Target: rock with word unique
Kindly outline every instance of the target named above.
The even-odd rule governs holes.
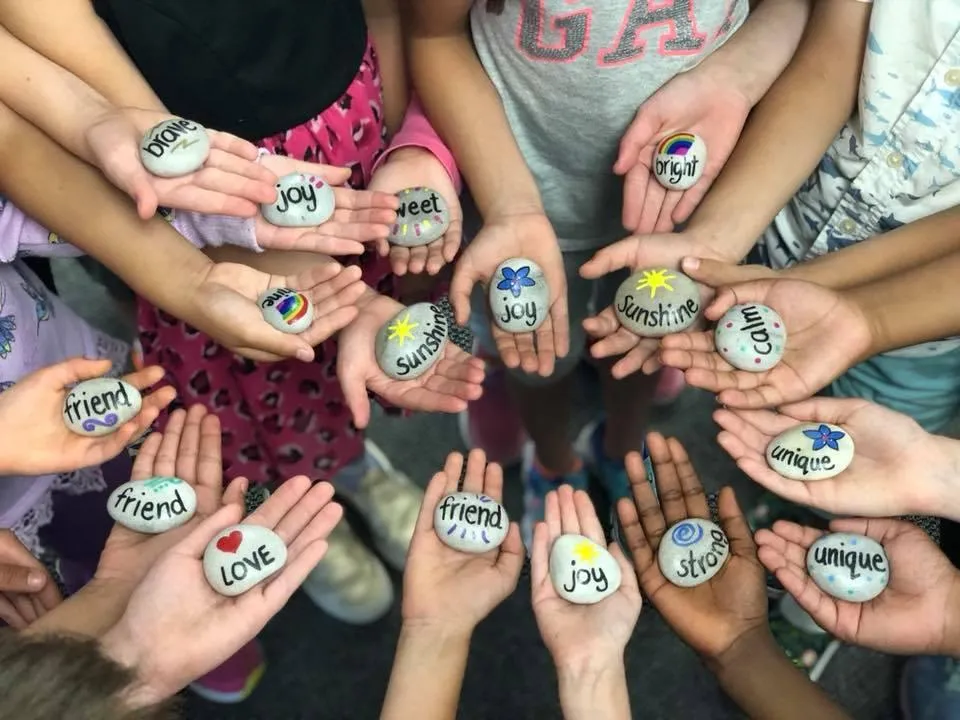
[[[446,203],[439,193],[427,187],[414,187],[405,189],[397,193],[400,203],[395,224],[391,228],[387,241],[394,245],[406,247],[415,247],[428,244],[442,237],[450,226],[450,213]]]
[[[287,549],[280,537],[271,530],[258,525],[240,524],[225,529],[209,543],[203,554],[203,570],[210,585],[221,595],[232,597],[240,595],[281,570],[287,560]]]
[[[388,377],[398,380],[412,380],[426,373],[441,357],[447,344],[449,324],[446,316],[439,307],[430,303],[417,303],[401,310],[378,331],[375,342],[375,355],[379,366]]]
[[[140,147],[140,158],[145,169],[153,175],[167,178],[183,176],[199,170],[205,163],[210,151],[210,141],[206,129],[198,123],[181,118],[172,118],[157,124],[144,134]]]
[[[783,320],[774,309],[759,304],[742,304],[731,307],[719,320],[715,329],[715,346],[718,353],[731,365],[740,370],[754,372],[764,372],[776,366],[782,358],[786,342],[786,330]]]
[[[179,478],[168,476],[159,476],[143,480],[132,480],[119,486],[110,494],[107,507],[108,513],[114,521],[127,528],[141,533],[152,534],[159,534],[180,526],[188,521],[194,516],[197,506],[197,498],[193,487]]]
[[[707,160],[707,150],[704,141],[698,136],[692,133],[676,133],[663,139],[657,147],[654,156],[654,174],[660,184],[669,190],[686,190],[693,186],[701,177]]]
[[[541,267],[533,261],[523,258],[511,258],[500,264],[494,273],[489,286],[489,299],[493,320],[500,329],[512,333],[525,333],[535,331],[543,324],[550,310],[550,293]]]
[[[335,209],[335,197],[333,188],[320,177],[302,173],[290,173],[279,178],[276,184],[277,198],[273,203],[264,203],[261,207],[263,218],[272,225],[283,227],[312,227],[320,225],[330,219]]]
[[[720,571],[729,557],[729,541],[721,528],[710,520],[699,518],[688,518],[676,523],[668,529],[661,539],[658,551],[658,562],[661,572],[668,581],[679,587],[695,587],[708,581]]]
[[[434,527],[439,538],[443,543],[456,550],[467,553],[482,553],[499,547],[506,537],[509,527],[509,519],[502,505],[488,496],[481,494],[465,492],[455,492],[446,495],[436,507],[434,515]]]
[[[820,589],[837,599],[859,603],[867,602],[875,598],[887,587],[889,580],[889,562],[883,547],[873,539],[862,535],[850,533],[830,533],[822,536],[808,548],[806,558],[807,572]]]
[[[64,421],[68,428],[76,434],[93,437],[101,436],[113,433],[122,425],[133,418],[140,412],[142,401],[141,394],[135,387],[120,379],[112,378],[98,378],[80,382],[66,396],[64,403],[63,414]]]
[[[269,290],[259,298],[258,303],[264,318],[271,326],[282,332],[290,334],[298,334],[303,332],[311,326],[314,317],[313,304],[303,293],[287,288],[274,288]]]
[[[549,572],[553,586],[558,595],[569,602],[576,604],[596,604],[619,590],[622,578],[620,568],[616,560],[606,548],[583,536],[575,534],[563,534],[554,541],[549,560]]]
[[[615,298],[615,312],[621,324],[627,329],[641,337],[658,337],[687,330],[696,322],[701,308],[699,291],[694,281],[680,272],[662,268],[640,269],[621,284]]]
[[[794,480],[813,481],[831,478],[843,472],[853,460],[855,447],[849,433],[837,426],[824,423],[805,423],[794,426],[772,440],[766,447],[766,459],[769,467],[782,476]]]

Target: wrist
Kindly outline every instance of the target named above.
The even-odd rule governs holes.
[[[909,508],[908,512],[939,517],[960,522],[960,464],[960,440],[936,434],[927,434],[925,447],[919,448],[916,457],[921,458],[926,469],[925,476],[930,478],[930,482],[913,483],[919,496],[915,499],[914,508]],[[960,604],[956,604],[955,610],[958,614],[958,624],[960,624]]]
[[[706,222],[696,223],[692,221],[682,231],[682,235],[694,245],[700,249],[700,256],[735,265],[740,264],[752,245],[743,250],[738,243],[730,241],[733,234],[720,225]]]
[[[562,684],[567,683],[575,685],[596,683],[600,678],[613,676],[624,671],[623,649],[606,648],[600,649],[591,647],[582,649],[576,655],[562,658],[554,657],[558,680]]]
[[[111,660],[132,673],[135,680],[124,692],[123,697],[125,705],[132,708],[142,708],[156,704],[180,689],[175,688],[168,692],[159,687],[162,681],[157,673],[142,671],[141,665],[143,658],[134,635],[127,624],[124,616],[100,638],[101,651]],[[144,677],[151,677],[149,682]]]
[[[886,301],[886,297],[878,304],[875,293],[870,285],[848,288],[840,292],[841,296],[848,302],[853,310],[860,318],[869,339],[866,347],[857,358],[857,362],[861,362],[872,356],[892,349],[889,330],[883,319],[884,312],[878,312]]]
[[[408,648],[429,648],[431,654],[441,655],[468,649],[472,638],[472,634],[475,626],[449,622],[409,620],[404,620],[401,627],[398,645]]]
[[[776,642],[764,617],[764,624],[755,626],[746,630],[731,643],[725,650],[714,656],[707,656],[703,658],[704,662],[722,685],[732,673],[743,673],[745,668],[766,662],[772,657],[785,657]]]

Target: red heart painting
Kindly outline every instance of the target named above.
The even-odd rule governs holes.
[[[230,553],[235,553],[241,544],[243,538],[242,534],[239,530],[235,530],[230,533],[222,537],[217,541],[216,546],[220,551]]]

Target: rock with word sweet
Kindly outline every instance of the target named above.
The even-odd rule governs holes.
[[[427,187],[412,187],[396,193],[400,203],[395,224],[391,228],[387,241],[394,245],[406,247],[415,247],[428,244],[442,237],[450,226],[450,213],[446,203],[439,193]]]
[[[853,460],[855,447],[849,433],[837,426],[824,423],[805,423],[794,426],[772,440],[766,448],[766,459],[769,467],[782,476],[794,480],[813,481],[831,478],[843,472]]]
[[[686,190],[693,186],[701,177],[707,160],[707,150],[704,141],[698,136],[692,133],[676,133],[663,139],[657,147],[654,156],[654,174],[660,184],[669,190]]]
[[[283,227],[314,227],[326,222],[333,215],[335,208],[335,197],[333,188],[320,177],[302,173],[292,173],[280,177],[276,183],[277,199],[272,203],[266,203],[261,206],[262,216],[272,225]]]
[[[740,370],[754,372],[764,372],[776,366],[782,358],[786,342],[786,330],[783,320],[774,309],[759,304],[742,304],[731,307],[719,320],[715,329],[715,346],[718,353],[731,365]]]
[[[375,339],[375,355],[379,366],[388,377],[398,380],[413,380],[427,372],[441,357],[447,344],[449,324],[447,317],[439,307],[430,303],[417,303],[402,310],[380,329]]]
[[[63,414],[64,422],[71,431],[80,435],[95,437],[112,433],[140,412],[142,399],[138,389],[121,379],[111,378],[98,378],[80,382],[67,395],[64,402]]]
[[[145,133],[140,146],[140,156],[143,166],[153,175],[166,178],[183,176],[199,170],[205,163],[210,151],[210,142],[206,129],[198,123],[181,118],[171,118],[157,124]]]
[[[481,494],[465,492],[455,492],[446,495],[436,507],[434,515],[434,527],[440,540],[453,549],[467,553],[482,553],[495,549],[503,543],[509,528],[509,519],[502,505],[488,496]]]
[[[258,525],[240,524],[225,529],[209,543],[203,554],[203,570],[210,585],[221,595],[232,597],[243,594],[259,583],[280,571],[284,566],[287,556],[287,549],[280,537],[271,530]]]
[[[107,508],[109,514],[114,521],[127,528],[141,533],[152,534],[159,534],[180,526],[188,521],[194,516],[197,506],[197,498],[193,487],[179,478],[168,476],[160,476],[142,480],[132,480],[117,487],[109,496]]]
[[[583,536],[575,534],[563,534],[554,541],[549,560],[549,572],[553,586],[558,595],[569,602],[576,604],[591,604],[598,603],[618,590],[622,580],[620,567],[613,556],[606,548]]]
[[[492,278],[489,287],[489,299],[493,320],[500,329],[512,333],[525,333],[535,331],[543,324],[550,310],[550,293],[542,270],[538,264],[525,258],[510,258],[499,265]]]
[[[686,330],[696,322],[701,309],[699,291],[694,281],[680,272],[663,268],[640,269],[621,284],[615,298],[615,312],[621,324],[636,335],[647,337],[658,337]]]
[[[889,580],[889,563],[883,547],[870,537],[849,533],[833,533],[824,535],[809,547],[806,557],[807,572],[820,589],[837,599],[858,603],[867,602],[875,598],[887,587]]]
[[[699,518],[688,518],[678,522],[669,528],[661,539],[658,551],[658,563],[663,576],[673,584],[680,587],[695,587],[708,581],[720,571],[729,557],[729,541],[721,528],[710,520]]]
[[[274,288],[269,290],[259,298],[258,303],[264,318],[271,326],[282,332],[290,334],[299,334],[309,328],[313,321],[314,314],[312,302],[302,293],[288,288]]]

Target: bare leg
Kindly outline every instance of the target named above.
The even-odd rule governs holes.
[[[607,418],[604,440],[604,452],[609,459],[622,460],[628,452],[641,450],[646,433],[651,399],[656,386],[656,376],[649,376],[638,372],[619,380],[613,378],[610,373],[610,369],[618,357],[610,361],[604,361],[600,368],[601,393]]]
[[[525,428],[536,447],[536,456],[543,467],[557,474],[564,474],[576,468],[577,460],[569,434],[573,385],[576,373],[569,372],[565,377],[549,385],[526,385],[519,382],[511,375],[508,380],[511,391],[514,395]]]

